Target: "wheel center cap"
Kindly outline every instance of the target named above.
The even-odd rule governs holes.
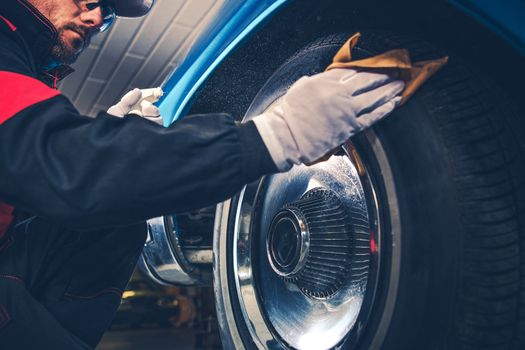
[[[353,233],[350,215],[345,205],[340,201],[335,193],[329,190],[318,188],[308,192],[300,199],[284,206],[275,216],[271,223],[267,241],[267,253],[269,262],[274,272],[288,282],[296,285],[306,294],[312,297],[325,298],[334,295],[346,280],[352,259]]]
[[[270,263],[274,271],[281,276],[288,277],[297,273],[305,263],[309,244],[309,232],[301,212],[294,208],[285,208],[279,211],[272,222],[267,247]]]
[[[297,230],[297,228],[291,220],[287,219],[283,219],[278,224],[276,231],[277,235],[281,232],[281,236],[276,236],[275,242],[272,249],[275,260],[278,265],[283,267],[290,266],[297,259],[300,246],[300,234]]]

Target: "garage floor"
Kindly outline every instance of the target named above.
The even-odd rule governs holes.
[[[184,350],[195,350],[195,334],[185,329],[151,329],[141,330],[120,330],[107,332],[97,350],[144,350],[148,349],[165,350],[171,349]]]
[[[222,350],[215,312],[212,288],[197,287],[164,287],[156,284],[136,269],[124,293],[121,305],[110,329],[104,336],[96,350]],[[167,308],[174,303],[175,301],[178,308]]]
[[[194,330],[185,328],[179,329],[169,328],[157,329],[133,329],[115,330],[107,332],[96,350],[149,350],[153,349],[158,350],[222,350],[222,346],[219,346],[218,335],[213,332],[204,333],[200,333]]]

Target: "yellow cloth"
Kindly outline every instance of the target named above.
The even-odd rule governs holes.
[[[412,63],[407,49],[395,49],[379,55],[364,59],[352,61],[352,55],[351,51],[359,41],[361,34],[356,33],[343,45],[333,59],[333,63],[326,70],[337,68],[362,68],[385,69],[388,75],[388,70],[392,70],[394,75],[405,81],[406,86],[402,94],[401,104],[404,104],[416,91],[426,81],[448,62],[448,56],[439,59],[416,62]]]

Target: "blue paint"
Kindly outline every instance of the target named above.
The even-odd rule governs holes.
[[[228,55],[238,46],[240,42],[253,32],[259,25],[273,14],[283,5],[291,0],[225,0],[216,11],[213,18],[192,42],[192,46],[187,54],[182,50],[184,56],[163,86],[165,94],[157,104],[163,117],[165,127],[181,117],[188,107],[190,100],[194,97],[195,93],[208,77]]]
[[[498,34],[525,55],[525,0],[450,0],[448,1]]]

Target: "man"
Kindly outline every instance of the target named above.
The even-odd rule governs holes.
[[[70,102],[55,89],[56,83],[70,71],[66,64],[74,62],[94,34],[108,27],[116,16],[143,16],[152,7],[153,0],[104,1],[82,0],[1,0],[0,8],[0,348],[5,349],[93,349],[109,326],[119,304],[121,295],[143,246],[146,230],[144,222],[147,218],[199,208],[221,201],[235,193],[245,184],[265,174],[287,170],[294,164],[313,162],[345,141],[348,137],[390,113],[398,102],[403,83],[380,74],[342,70],[335,70],[312,77],[303,78],[291,88],[276,111],[240,125],[227,114],[187,116],[167,129],[135,114],[121,118],[102,112],[94,119],[80,115]],[[124,116],[139,99],[136,89],[111,109],[114,115]],[[153,106],[147,106],[146,116],[157,112]]]

